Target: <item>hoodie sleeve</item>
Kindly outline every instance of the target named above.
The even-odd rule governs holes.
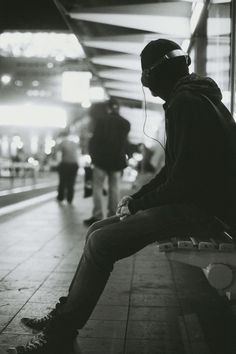
[[[166,169],[164,166],[159,173],[152,179],[146,184],[140,188],[137,192],[130,196],[134,199],[136,199],[140,198],[145,195],[145,194],[154,190],[160,185],[165,182],[166,176]]]
[[[212,113],[200,98],[191,94],[182,94],[173,103],[168,113],[168,144],[171,157],[171,164],[166,181],[161,185],[155,189],[146,193],[139,198],[130,201],[128,207],[132,213],[142,210],[166,204],[170,204],[191,201],[200,193],[206,193],[217,173],[218,160],[221,153],[222,156],[222,147],[219,141],[221,138],[219,130],[212,131],[215,124],[212,117]]]

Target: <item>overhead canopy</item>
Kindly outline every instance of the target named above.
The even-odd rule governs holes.
[[[198,13],[194,15],[195,5],[206,4],[210,0],[176,0],[158,0],[154,1],[146,0],[98,0],[41,0],[39,6],[30,0],[21,0],[20,5],[14,0],[8,0],[4,5],[0,26],[6,29],[38,30],[66,28],[72,30],[80,42],[87,58],[88,69],[92,71],[94,75],[105,89],[108,95],[113,96],[119,91],[119,100],[135,101],[138,105],[144,97],[140,93],[140,76],[141,72],[140,63],[140,54],[145,45],[151,40],[161,38],[173,39],[187,50],[186,44],[190,40],[194,17],[195,27],[199,21]],[[208,17],[207,27],[208,43],[208,56],[207,69],[209,73],[214,72],[216,63],[222,63],[221,70],[228,70],[228,43],[221,46],[221,53],[217,53],[217,61],[215,57],[215,46],[211,44],[211,40],[220,36],[229,36],[230,30],[230,19],[222,5],[230,0],[211,0],[211,11]],[[147,94],[148,101],[153,102],[153,98]],[[136,99],[130,99],[131,91]],[[14,8],[14,13],[10,10]],[[130,92],[129,97],[126,92]]]
[[[140,54],[145,45],[151,40],[162,38],[166,38],[171,39],[184,46],[191,37],[191,33],[193,22],[190,18],[193,16],[195,1],[187,0],[152,1],[130,0],[127,1],[121,0],[117,6],[117,1],[113,0],[108,1],[104,0],[100,1],[89,0],[83,1],[54,0],[60,10],[64,15],[69,26],[78,37],[85,51],[92,69],[109,95],[124,100],[133,100],[140,103],[143,99],[140,81],[141,72],[140,63]],[[208,30],[214,36],[214,25],[218,36],[219,26],[215,27],[215,22],[220,19],[213,16],[208,22]],[[230,29],[230,21],[221,14],[221,18],[224,24],[220,30],[223,34],[229,33]],[[207,64],[209,71],[214,70],[214,61]],[[150,103],[154,101],[161,102],[147,94],[147,99]],[[223,50],[222,55],[222,61],[224,61],[224,56],[228,55],[227,50]],[[199,20],[197,13],[194,20],[196,27]],[[226,1],[214,0],[215,5]]]
[[[140,81],[140,54],[145,45],[151,40],[159,38],[173,38],[180,44],[190,36],[190,29],[189,20],[191,13],[191,2],[187,1],[177,1],[171,2],[161,1],[153,3],[145,3],[138,1],[133,4],[126,1],[125,5],[117,5],[117,2],[110,6],[105,6],[91,7],[92,1],[88,1],[87,6],[83,6],[73,7],[68,13],[68,20],[72,27],[77,33],[84,48],[97,74],[110,96],[115,96],[121,100],[122,98],[139,102],[143,100]],[[154,100],[149,94],[147,99],[153,102]]]

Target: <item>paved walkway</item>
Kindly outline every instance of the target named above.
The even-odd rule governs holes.
[[[83,354],[236,354],[235,328],[236,324],[232,305],[220,297],[210,288],[201,271],[191,267],[175,263],[169,263],[163,254],[158,254],[154,244],[135,255],[116,264],[114,271],[96,308],[86,326],[79,334],[75,352]],[[2,333],[0,337],[0,354],[5,353],[5,349],[10,345],[23,342],[31,337],[30,331],[20,325],[20,318],[24,316],[41,315],[47,312],[59,297],[67,292],[67,288],[77,265],[84,245],[85,228],[81,221],[91,215],[91,198],[83,199],[80,190],[76,194],[75,206],[59,206],[53,198],[13,213],[0,216],[0,329]]]

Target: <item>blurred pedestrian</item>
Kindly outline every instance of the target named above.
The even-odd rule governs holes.
[[[75,140],[73,136],[70,135],[68,131],[64,131],[62,135],[62,140],[60,144],[56,147],[57,153],[60,152],[60,162],[58,166],[59,180],[57,200],[61,203],[65,198],[70,205],[72,203],[74,195],[74,186],[76,181],[76,177],[78,169],[78,144]]]
[[[116,100],[113,99],[105,103],[95,104],[91,109],[90,113],[93,126],[93,134],[90,143],[90,151],[93,167],[93,209],[92,216],[88,219],[84,220],[84,224],[89,225],[96,221],[103,219],[103,205],[104,183],[106,178],[108,178],[108,207],[107,216],[115,215],[119,198],[120,183],[122,170],[126,167],[126,149],[127,137],[130,130],[130,123],[125,119],[119,115],[119,106]]]

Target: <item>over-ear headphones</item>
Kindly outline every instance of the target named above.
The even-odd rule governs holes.
[[[178,57],[184,57],[188,66],[191,64],[191,59],[188,54],[181,49],[176,49],[169,52],[162,57],[149,68],[143,70],[142,72],[141,81],[143,86],[148,87],[149,87],[150,75],[152,70],[156,68],[164,62],[170,59],[172,59]]]

